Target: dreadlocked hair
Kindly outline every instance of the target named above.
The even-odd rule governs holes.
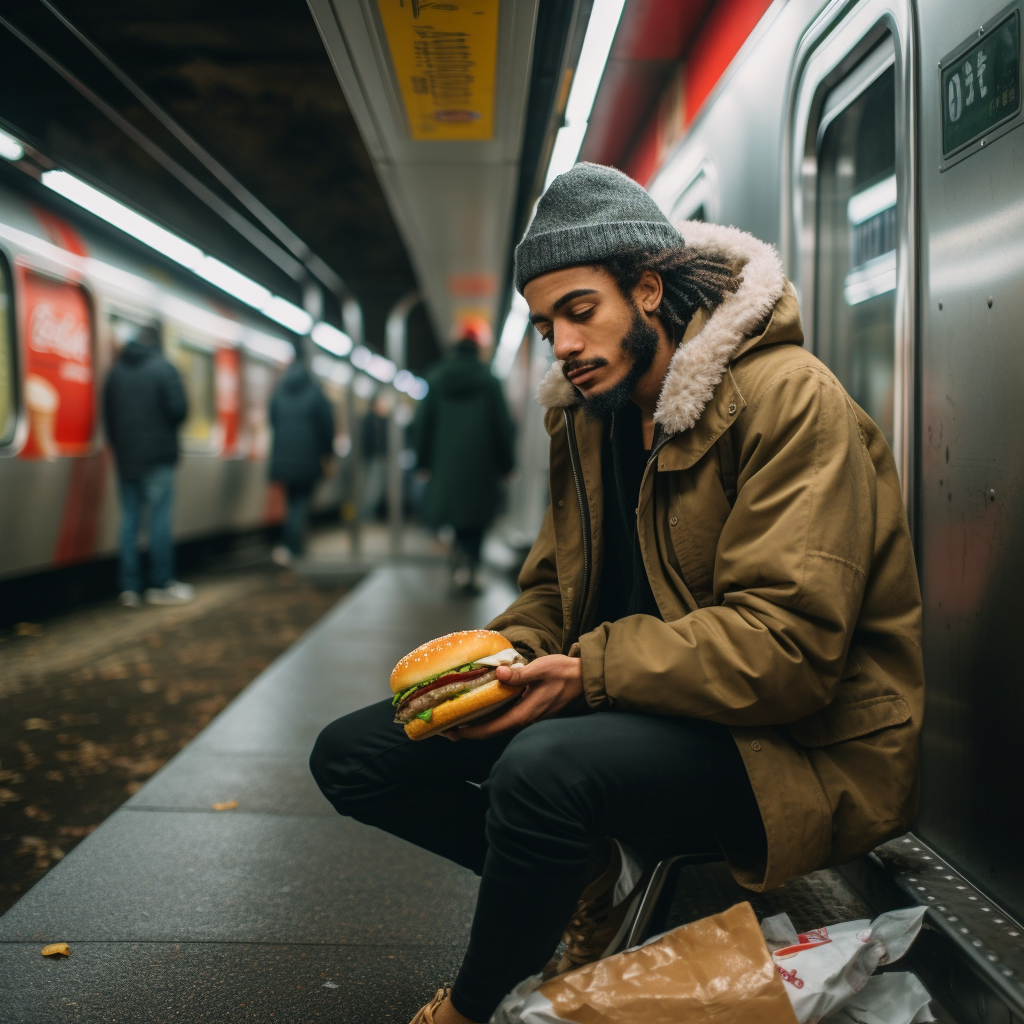
[[[652,271],[660,275],[663,285],[663,296],[657,313],[673,341],[678,343],[690,321],[699,308],[713,309],[719,305],[727,293],[735,292],[742,282],[732,260],[722,251],[679,246],[656,251],[635,250],[602,259],[601,264],[614,278],[622,294],[631,302],[634,289],[645,271]]]

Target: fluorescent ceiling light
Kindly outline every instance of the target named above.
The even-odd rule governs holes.
[[[408,395],[417,401],[425,397],[429,390],[427,382],[422,378],[415,376],[409,371],[403,369],[398,371],[394,379],[393,386],[398,390]]]
[[[268,305],[273,294],[266,288],[217,259],[206,255],[198,267],[194,268],[196,274],[229,294],[254,308],[261,309]]]
[[[589,118],[623,9],[624,0],[595,0],[591,13],[584,42],[574,75],[565,113],[565,125],[558,132],[547,171],[545,187],[559,174],[567,170],[576,162],[587,128]]]
[[[351,355],[351,361],[353,365],[383,383],[391,383],[395,377],[397,368],[392,361],[376,353],[363,346],[356,346]]]
[[[513,296],[512,304],[503,326],[497,350],[492,363],[492,372],[500,379],[505,379],[511,370],[516,355],[529,325],[529,307],[522,295],[516,290]]]
[[[19,160],[24,156],[25,152],[24,148],[20,142],[12,136],[0,129],[0,157],[10,161],[15,161]]]
[[[856,226],[897,205],[897,184],[895,174],[887,178],[852,196],[848,202],[848,220],[851,225]]]
[[[273,296],[268,303],[260,308],[264,314],[297,334],[304,335],[309,332],[313,324],[313,319],[307,311],[278,296]]]
[[[329,324],[321,321],[313,326],[311,334],[313,340],[318,346],[335,355],[342,357],[348,356],[353,348],[353,343],[351,338],[348,334]]]
[[[68,173],[60,170],[43,172],[42,179],[44,185],[140,241],[155,249],[186,268],[197,272],[205,257],[202,250]]]
[[[312,319],[306,311],[271,292],[267,288],[116,200],[65,171],[51,170],[43,173],[42,182],[49,188],[193,272],[208,282],[298,334],[305,334],[313,325]]]

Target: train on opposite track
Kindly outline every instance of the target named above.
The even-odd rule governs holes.
[[[163,351],[182,376],[190,408],[181,432],[182,457],[177,481],[174,532],[179,541],[257,530],[280,521],[284,497],[266,478],[271,437],[267,410],[274,385],[303,342],[267,318],[224,300],[189,273],[144,257],[139,247],[66,208],[68,204],[0,186],[0,581],[113,556],[116,550],[119,515],[115,473],[100,416],[102,383],[118,348],[147,325],[158,328]],[[353,425],[381,384],[318,346],[310,346],[311,368],[335,409],[337,452],[344,462],[350,451]],[[320,507],[338,506],[352,487],[351,474],[343,472],[321,485],[317,498]]]

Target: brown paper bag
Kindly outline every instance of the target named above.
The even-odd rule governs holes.
[[[745,901],[722,913],[676,928],[651,944],[597,961],[541,985],[537,992],[549,1002],[556,1017],[581,1024],[769,1024],[797,1024],[797,1018],[770,955],[751,905]]]

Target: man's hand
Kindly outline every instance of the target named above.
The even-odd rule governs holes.
[[[506,712],[482,724],[473,724],[449,730],[443,734],[450,739],[481,739],[555,715],[583,692],[581,659],[558,655],[541,656],[527,665],[500,666],[497,670],[498,679],[505,684],[524,688],[522,698]]]

